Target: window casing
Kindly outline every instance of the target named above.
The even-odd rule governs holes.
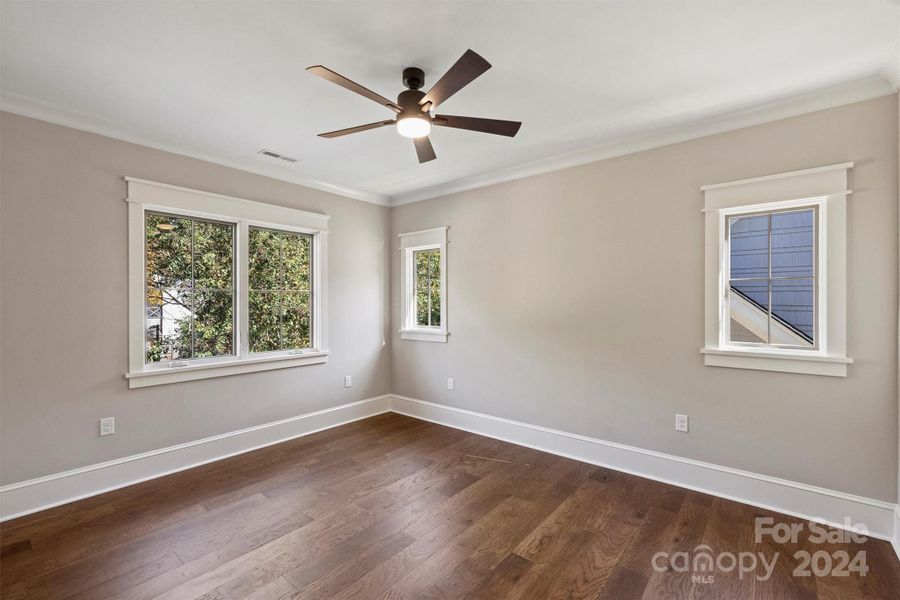
[[[129,370],[126,375],[130,388],[325,362],[328,355],[325,326],[327,215],[319,214],[128,178],[129,192]],[[276,255],[265,264],[250,258],[254,238],[262,235],[277,240]],[[179,328],[166,323],[166,300],[178,310]],[[191,231],[179,241],[168,236],[180,229]],[[250,345],[254,337],[268,337],[270,343]],[[272,302],[252,302],[264,296]],[[262,310],[270,320],[259,318]]]
[[[705,365],[844,377],[852,360],[846,356],[846,217],[847,173],[853,163],[847,163],[703,187],[706,237],[705,345],[702,351]]]
[[[447,227],[400,234],[402,305],[402,326],[400,330],[401,339],[419,341],[446,342],[449,332],[447,325],[447,276],[446,272],[447,252]]]

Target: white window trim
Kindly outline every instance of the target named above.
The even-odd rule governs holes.
[[[449,335],[447,304],[447,236],[448,226],[430,229],[399,234],[401,257],[401,288],[402,304],[401,311],[402,325],[399,331],[402,340],[446,343]],[[437,249],[440,253],[441,327],[423,327],[416,325],[415,312],[415,278],[413,254],[415,251]]]
[[[129,313],[129,371],[125,374],[130,388],[134,388],[268,370],[323,363],[327,361],[327,253],[328,215],[293,209],[134,178],[126,177],[128,183]],[[211,219],[235,225],[235,344],[236,354],[232,356],[145,364],[145,230],[145,214],[149,211]],[[258,226],[312,235],[312,325],[310,349],[260,353],[249,353],[248,276],[249,259],[246,247],[249,226]]]
[[[701,187],[705,197],[705,346],[701,350],[706,365],[713,366],[843,377],[847,375],[847,365],[854,361],[846,355],[846,198],[851,193],[847,186],[848,172],[852,162]],[[817,211],[816,270],[816,345],[815,349],[759,347],[730,343],[728,333],[727,271],[729,260],[725,238],[728,217],[732,215],[799,208],[815,207]]]

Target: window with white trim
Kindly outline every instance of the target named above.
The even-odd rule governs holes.
[[[702,187],[705,197],[706,243],[706,343],[703,350],[705,365],[846,377],[847,365],[853,362],[846,355],[845,284],[847,172],[853,163],[848,163]]]
[[[325,362],[327,357],[325,318],[325,254],[328,216],[129,178],[129,286],[130,308],[128,381],[130,388]]]
[[[446,269],[447,227],[400,234],[401,265],[402,325],[400,329],[401,339],[423,341],[446,342],[449,334],[447,326]]]

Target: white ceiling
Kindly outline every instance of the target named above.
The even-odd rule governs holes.
[[[891,91],[879,75],[895,78],[898,6],[886,0],[722,0],[624,1],[612,2],[395,2],[2,2],[0,77],[3,108],[375,201],[405,201],[504,178],[554,164],[553,157],[578,156],[653,132],[707,122],[827,88],[848,99]],[[494,67],[440,107],[445,113],[524,121],[516,139],[441,128],[431,134],[438,160],[418,165],[411,141],[386,128],[331,140],[316,137],[316,133],[393,117],[390,110],[304,72],[306,65],[322,64],[392,99],[402,90],[401,68],[414,65],[426,70],[426,90],[468,47],[483,55]],[[263,146],[300,159],[293,165],[256,155]]]

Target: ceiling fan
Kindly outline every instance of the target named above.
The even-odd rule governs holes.
[[[432,113],[438,106],[489,69],[492,65],[472,50],[467,50],[427,93],[420,91],[424,84],[424,70],[413,67],[403,69],[402,80],[407,89],[400,93],[396,103],[321,65],[310,66],[306,70],[320,77],[370,99],[394,111],[396,118],[319,134],[320,138],[333,138],[396,124],[398,134],[413,139],[419,162],[423,163],[435,159],[436,155],[428,136],[433,125],[514,137],[521,126],[521,122],[438,114]]]

